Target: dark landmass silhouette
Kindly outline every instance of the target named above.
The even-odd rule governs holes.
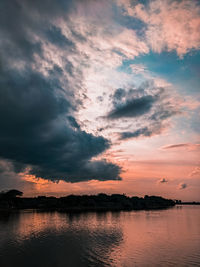
[[[41,196],[30,198],[24,197],[20,197],[24,194],[17,190],[13,189],[6,192],[0,192],[0,210],[9,210],[28,209],[32,209],[51,210],[76,212],[77,211],[111,211],[134,210],[140,210],[161,209],[171,207],[177,203],[174,200],[166,199],[159,196],[147,196],[147,194],[144,198],[133,196],[134,197],[129,197],[125,195],[117,194],[108,195],[101,193],[97,195],[69,195],[65,197],[55,198],[57,197],[51,197]]]

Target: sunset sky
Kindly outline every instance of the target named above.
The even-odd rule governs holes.
[[[71,194],[122,193],[139,196],[154,195],[190,201],[200,201],[200,96],[199,92],[200,82],[200,2],[196,0],[173,1],[169,0],[74,0],[0,0],[0,7],[0,190],[15,188],[23,191],[25,196],[46,195],[61,196]]]

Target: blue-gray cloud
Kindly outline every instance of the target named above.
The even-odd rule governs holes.
[[[140,97],[131,99],[132,100],[128,100],[124,103],[120,103],[122,104],[116,107],[108,114],[108,118],[111,119],[115,119],[129,117],[137,117],[145,114],[150,111],[154,102],[157,101],[157,96],[148,95]]]
[[[169,96],[165,87],[160,87],[156,86],[154,82],[150,80],[148,80],[143,83],[137,88],[133,88],[126,90],[122,88],[117,89],[110,97],[113,105],[113,109],[109,113],[107,117],[111,120],[119,119],[123,120],[124,119],[129,120],[136,123],[134,124],[138,126],[135,130],[133,126],[130,130],[130,123],[126,131],[119,132],[119,139],[123,140],[128,139],[142,137],[150,137],[154,135],[159,134],[167,127],[166,121],[175,115],[180,114],[180,112],[173,102],[173,101]]]
[[[66,36],[62,34],[62,32],[60,28],[53,25],[45,32],[48,41],[57,46],[61,47],[65,48],[63,47],[71,48],[71,49],[75,48],[75,44],[70,39],[66,38]]]
[[[129,131],[120,133],[120,139],[125,139],[136,138],[140,136],[144,136],[149,137],[154,133],[152,131],[147,128],[149,127],[146,127],[138,129],[136,131],[130,132],[132,131],[128,132]]]
[[[80,99],[76,96],[76,90],[80,88],[82,75],[81,71],[76,71],[72,62],[67,58],[62,59],[63,65],[59,66],[53,63],[53,57],[44,55],[44,45],[53,44],[58,51],[63,50],[71,55],[78,54],[74,41],[64,35],[61,29],[51,23],[57,18],[64,18],[68,22],[68,13],[75,8],[76,4],[82,1],[67,1],[61,0],[57,1],[49,0],[40,1],[16,0],[2,0],[0,4],[0,33],[1,37],[0,44],[0,141],[0,159],[5,160],[13,165],[13,171],[19,173],[28,167],[32,175],[53,181],[64,180],[70,182],[84,181],[93,179],[102,180],[119,180],[121,170],[119,166],[105,160],[92,160],[111,146],[110,142],[103,137],[93,135],[81,129],[74,112],[78,110],[82,104]],[[43,69],[36,68],[39,61],[46,64]]]
[[[114,164],[103,161],[91,161],[91,158],[101,153],[110,147],[110,142],[102,137],[96,137],[91,134],[81,131],[79,125],[71,115],[65,116],[73,111],[70,103],[62,94],[59,81],[50,77],[44,78],[41,73],[34,72],[33,70],[27,70],[23,73],[12,70],[3,73],[0,77],[0,123],[1,127],[0,140],[0,157],[9,160],[18,166],[18,171],[28,166],[32,167],[30,172],[38,177],[54,180],[60,179],[72,182],[93,179],[103,180],[110,179],[119,179],[120,168]]]

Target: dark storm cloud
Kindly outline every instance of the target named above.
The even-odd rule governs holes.
[[[92,157],[96,156],[111,146],[108,141],[102,137],[96,137],[81,130],[75,119],[71,115],[66,117],[66,114],[70,114],[71,106],[67,100],[63,97],[59,82],[57,80],[53,80],[49,77],[45,78],[39,73],[26,70],[26,73],[18,73],[17,71],[7,72],[0,76],[0,123],[1,127],[0,138],[0,157],[22,165],[20,167],[30,166],[32,175],[52,180],[57,180],[61,179],[72,182],[93,179],[103,180],[112,179],[119,179],[120,168],[114,164],[103,161],[90,161]]]
[[[70,116],[67,117],[67,118],[70,123],[72,127],[79,129],[80,129],[80,125],[79,125],[74,117]]]
[[[30,65],[36,54],[42,56],[42,44],[39,39],[44,36],[47,42],[48,41],[59,47],[64,47],[70,49],[74,48],[74,42],[63,35],[60,28],[52,24],[52,20],[64,18],[68,22],[68,14],[76,9],[76,5],[81,2],[78,0],[74,1],[66,0],[45,0],[41,1],[37,0],[34,1],[30,0],[0,0],[0,5],[0,60],[7,64],[13,64],[14,59],[21,61],[26,60]]]
[[[24,11],[23,1],[9,1],[4,0],[0,2],[0,33],[1,37],[0,44],[0,53],[1,59],[7,61],[8,59],[12,61],[16,59],[25,60],[33,60],[33,53],[41,54],[41,45],[39,41],[34,41],[31,37],[30,28],[38,28],[37,21],[33,24],[31,17],[31,13],[30,16]]]
[[[34,189],[34,183],[32,182],[21,179],[20,175],[16,173],[11,163],[5,160],[0,160],[0,192],[2,189],[6,190],[11,189],[16,187],[18,189],[23,191],[24,189],[29,190]]]
[[[108,118],[111,119],[116,119],[126,117],[137,117],[145,114],[150,111],[154,102],[157,100],[157,96],[147,95],[137,98],[136,98],[129,100],[121,105],[120,105],[116,107],[108,114]]]
[[[76,53],[75,45],[70,38],[66,37],[58,26],[52,24],[53,19],[67,17],[69,10],[73,10],[78,1],[48,0],[41,1],[15,0],[2,0],[0,4],[0,115],[0,158],[11,163],[17,173],[28,167],[31,173],[38,177],[55,181],[62,179],[71,182],[83,181],[92,179],[103,180],[113,180],[120,179],[120,167],[104,160],[91,160],[110,147],[110,142],[101,136],[97,137],[82,130],[74,115],[74,111],[78,110],[81,100],[76,99],[76,90],[81,86],[81,73],[77,73],[74,66],[67,58],[62,60],[67,63],[65,68],[54,64],[49,59],[45,59],[43,43],[50,43],[56,46],[57,50],[61,49]],[[46,64],[45,72],[35,68],[38,63],[35,56]],[[70,76],[70,82],[66,77]]]

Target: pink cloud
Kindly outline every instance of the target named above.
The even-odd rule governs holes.
[[[165,150],[169,150],[174,149],[178,150],[182,149],[190,151],[199,150],[200,148],[200,144],[184,143],[180,143],[178,144],[173,144],[167,145],[162,147],[161,149]]]
[[[182,108],[187,108],[187,109],[192,111],[200,107],[200,101],[199,103],[198,99],[194,99],[190,96],[186,96],[184,97],[184,101],[181,105],[184,107]]]
[[[200,15],[199,17],[200,7],[197,1],[191,1],[187,0],[179,1],[165,0],[161,1],[159,0],[151,1],[148,7],[146,7],[142,4],[132,5],[130,0],[121,0],[121,5],[123,5],[129,15],[134,16],[138,18],[147,24],[147,29],[145,33],[147,43],[154,51],[159,53],[165,50],[170,51],[175,50],[180,57],[181,57],[188,52],[193,49],[198,49],[200,46],[200,36],[199,32],[200,24]]]
[[[189,175],[191,177],[196,176],[200,176],[200,167],[196,167]]]

